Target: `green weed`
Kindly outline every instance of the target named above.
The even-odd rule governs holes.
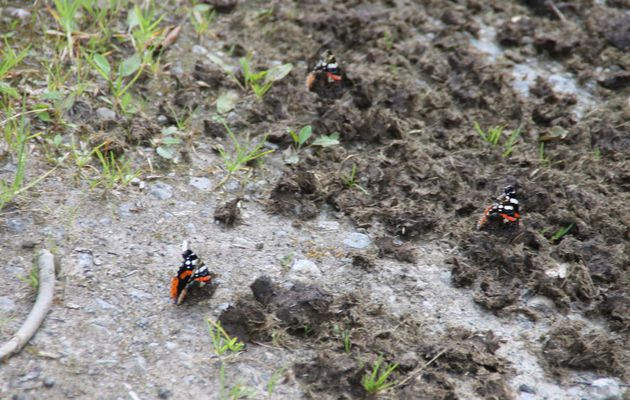
[[[270,90],[274,83],[282,79],[290,73],[293,68],[293,65],[289,63],[274,67],[268,70],[256,72],[251,68],[251,53],[247,56],[239,59],[244,78],[245,87],[250,87],[258,99],[262,99],[266,93]]]
[[[220,186],[231,176],[238,171],[245,168],[247,164],[253,161],[262,159],[267,155],[273,152],[275,150],[264,150],[264,140],[252,147],[245,147],[240,144],[235,135],[224,120],[221,120],[232,142],[234,149],[233,153],[226,152],[223,148],[219,148],[218,151],[225,165],[228,175],[222,180],[218,186]]]
[[[545,153],[545,143],[541,142],[539,146],[539,163],[543,166],[549,166],[551,163],[550,159]]]
[[[105,56],[98,53],[86,58],[95,71],[103,77],[109,83],[110,92],[113,97],[114,101],[104,97],[100,98],[107,103],[119,107],[124,113],[136,111],[131,105],[132,97],[128,91],[140,76],[143,70],[143,63],[138,53],[120,62],[114,72]]]
[[[350,354],[351,350],[351,340],[349,331],[346,331],[342,332],[342,338],[344,346],[344,351],[348,354]]]
[[[27,284],[36,291],[38,291],[39,285],[39,272],[38,267],[34,265],[27,276],[22,276],[18,277],[19,280]]]
[[[30,46],[18,53],[11,48],[6,38],[5,37],[4,46],[0,51],[0,94],[4,94],[19,99],[20,97],[16,89],[12,87],[7,83],[2,81],[8,76],[9,72],[25,58],[30,53]]]
[[[144,11],[136,4],[133,9],[128,13],[127,22],[131,36],[132,42],[134,47],[138,53],[143,54],[148,58],[143,61],[146,61],[153,56],[151,55],[156,49],[160,42],[162,30],[158,27],[165,15],[155,16],[155,11],[152,7]]]
[[[270,400],[272,399],[272,395],[276,385],[279,380],[286,371],[288,367],[283,367],[273,372],[271,377],[267,384],[267,391],[268,399]]]
[[[124,155],[117,159],[113,152],[109,152],[108,155],[101,153],[100,146],[92,150],[97,157],[100,163],[101,169],[100,177],[91,181],[90,187],[102,186],[109,190],[110,190],[119,185],[126,186],[130,184],[132,180],[141,174],[137,171],[132,171],[128,160],[124,160]]]
[[[219,371],[220,387],[220,399],[223,400],[254,399],[258,398],[258,394],[255,389],[248,387],[238,383],[231,387],[228,392],[226,385],[225,368],[223,363],[221,363]]]
[[[205,34],[216,17],[216,13],[214,9],[213,10],[209,4],[195,4],[189,14],[189,19],[199,37]]]
[[[488,143],[493,147],[498,146],[501,140],[504,136],[504,127],[500,126],[491,127],[485,132],[475,120],[474,125],[474,129],[484,141]],[[504,141],[502,146],[504,150],[502,153],[502,158],[507,158],[512,154],[514,146],[520,135],[520,129],[509,131],[509,133]]]
[[[565,227],[559,229],[554,233],[550,239],[552,242],[556,242],[560,241],[562,237],[566,235],[572,228],[574,225],[572,222],[571,224]]]
[[[312,134],[312,126],[308,125],[302,128],[298,133],[290,129],[287,129],[289,134],[293,141],[293,146],[287,150],[288,154],[285,158],[285,162],[288,164],[297,164],[299,161],[299,153],[302,147],[311,136]]]
[[[385,390],[395,385],[395,382],[388,382],[391,374],[396,369],[398,365],[397,363],[389,366],[384,365],[382,356],[379,356],[373,366],[372,371],[365,374],[361,380],[361,384],[368,394],[375,394]]]
[[[74,57],[73,44],[73,33],[78,30],[78,26],[75,20],[77,12],[82,8],[82,4],[85,0],[53,0],[56,10],[50,9],[54,19],[55,19],[62,29],[66,36],[67,50],[68,55],[72,58]]]
[[[220,321],[214,322],[208,319],[207,322],[214,350],[216,355],[220,356],[227,352],[237,353],[244,350],[245,344],[239,341],[237,337],[231,338],[222,327]]]
[[[351,175],[345,175],[341,177],[342,181],[343,181],[344,185],[350,189],[356,188],[358,189],[366,195],[369,195],[369,192],[364,188],[360,185],[358,184],[356,164],[353,164],[350,174]]]

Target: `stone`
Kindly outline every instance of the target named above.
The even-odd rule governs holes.
[[[338,231],[340,227],[340,224],[336,221],[319,221],[318,224],[318,229],[322,231]]]
[[[55,384],[56,383],[54,379],[49,377],[43,380],[43,383],[44,387],[48,388],[52,388]]]
[[[519,391],[522,392],[532,394],[536,394],[536,391],[532,388],[529,386],[525,384],[521,384],[519,387]]]
[[[151,196],[159,200],[166,200],[172,197],[172,186],[165,183],[159,182],[151,186],[150,192]]]
[[[116,306],[113,305],[102,299],[98,298],[96,298],[95,301],[101,309],[106,310],[112,309],[116,309]]]
[[[200,190],[207,190],[211,189],[212,185],[210,179],[203,177],[191,177],[189,183],[192,186]]]
[[[344,245],[351,248],[360,249],[364,249],[371,245],[371,241],[368,235],[361,233],[355,232],[347,236],[343,241]]]
[[[167,389],[163,388],[159,388],[157,393],[159,398],[162,399],[168,399],[171,395],[171,391]]]
[[[289,273],[289,278],[300,281],[311,281],[320,279],[322,275],[321,271],[313,261],[305,259],[299,259],[294,262]]]
[[[6,226],[9,232],[14,234],[18,234],[23,233],[27,228],[29,224],[30,226],[31,221],[27,219],[21,218],[11,218],[6,220]]]
[[[193,54],[202,55],[206,55],[208,52],[208,50],[204,47],[200,45],[194,45],[191,50]]]
[[[153,295],[147,292],[137,289],[132,289],[128,292],[131,296],[131,297],[139,300],[152,299]]]
[[[588,391],[590,394],[589,398],[593,400],[621,400],[623,395],[622,391],[619,385],[615,379],[609,378],[600,378],[593,381],[588,389]]]
[[[15,311],[16,309],[16,304],[14,300],[9,297],[5,296],[1,296],[3,297],[0,297],[0,312],[4,313],[5,314],[9,314]]]
[[[103,107],[101,107],[96,110],[96,114],[99,119],[105,121],[109,121],[116,120],[117,118],[116,112],[110,109]]]

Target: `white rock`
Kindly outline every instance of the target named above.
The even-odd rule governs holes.
[[[212,187],[210,179],[203,177],[191,177],[189,184],[194,187],[200,190],[208,190]]]
[[[343,242],[347,247],[358,249],[363,249],[368,247],[372,243],[368,235],[356,232],[352,233],[346,237]]]
[[[340,227],[340,224],[336,221],[319,221],[318,225],[318,229],[324,231],[338,231]]]
[[[590,399],[597,400],[621,400],[623,395],[620,387],[616,380],[611,378],[601,378],[592,382],[592,383],[588,390],[591,396]]]
[[[304,282],[315,281],[320,279],[322,275],[321,271],[313,261],[305,259],[300,259],[295,261],[290,271],[289,276],[290,279]]]

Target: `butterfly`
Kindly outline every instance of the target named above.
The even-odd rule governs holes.
[[[509,224],[509,226],[517,226],[521,217],[519,210],[519,202],[516,196],[516,192],[513,186],[509,185],[503,189],[503,193],[498,196],[493,204],[487,207],[484,212],[477,225],[477,229],[480,230],[488,224],[495,221],[499,221],[506,226],[505,224]]]
[[[331,88],[338,88],[341,86],[343,79],[341,69],[333,53],[329,49],[323,51],[318,61],[308,75],[306,81],[306,85],[309,90],[317,92],[321,90],[318,85],[328,86]]]
[[[190,289],[194,287],[199,287],[207,285],[211,283],[212,277],[207,267],[192,250],[187,249],[182,254],[183,260],[176,276],[172,277],[170,295],[171,301],[175,304],[180,305],[185,299]]]

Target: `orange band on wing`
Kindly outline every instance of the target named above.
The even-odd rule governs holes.
[[[513,222],[517,221],[518,217],[519,216],[510,216],[506,214],[500,213],[502,214],[499,214],[501,217],[511,222]]]
[[[202,277],[196,278],[194,280],[198,282],[208,282],[212,279],[211,278],[210,276],[206,276]]]
[[[328,72],[327,75],[328,78],[333,80],[334,81],[341,81],[342,79],[343,78],[339,75],[336,75],[330,72]]]
[[[177,277],[173,277],[171,282],[170,297],[173,301],[174,300],[177,298],[178,294],[178,288],[179,280]]]

